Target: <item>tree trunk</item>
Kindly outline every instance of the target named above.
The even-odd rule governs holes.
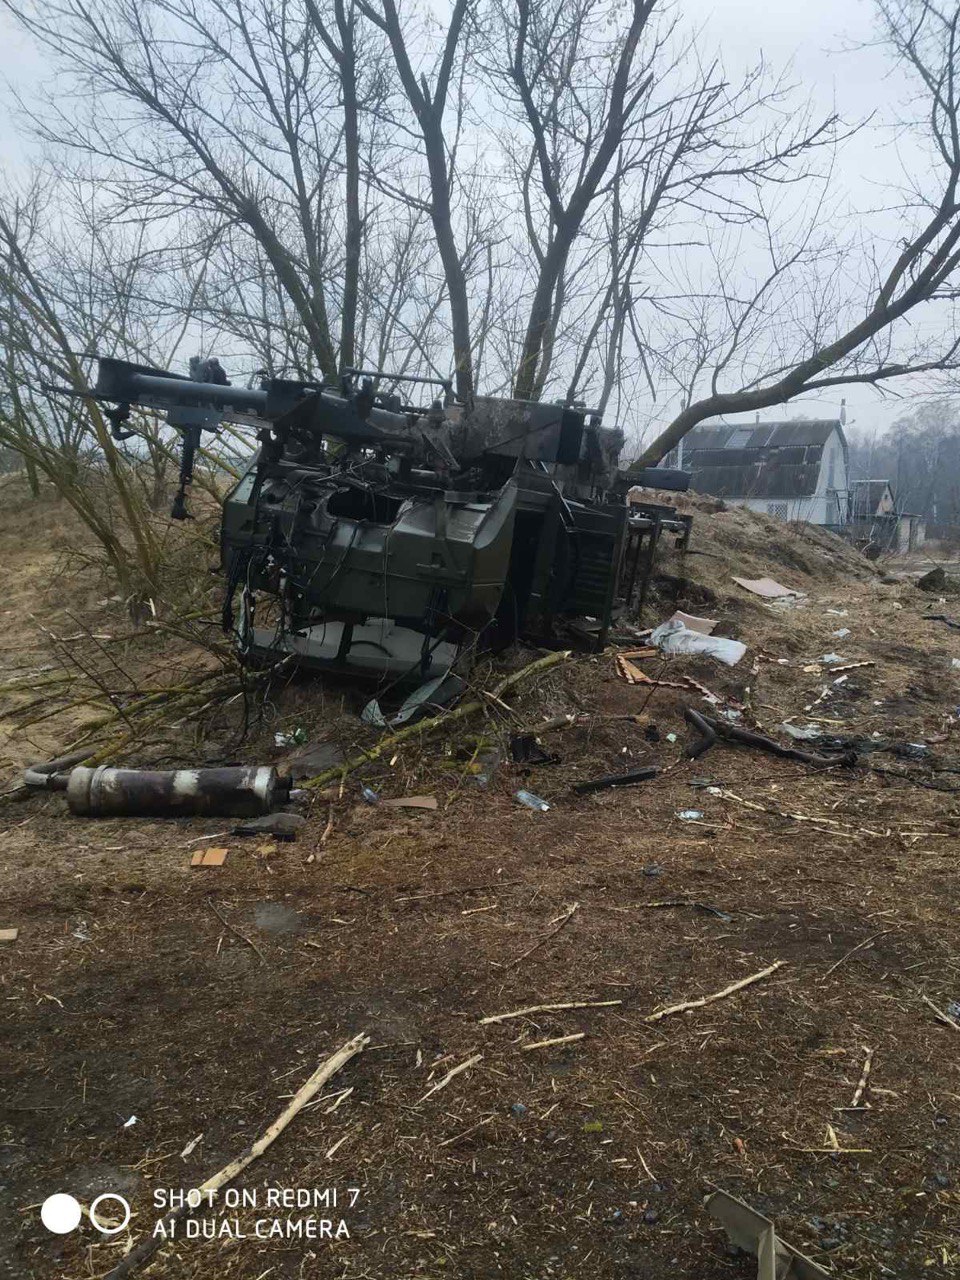
[[[341,319],[339,366],[341,370],[356,365],[356,327],[362,245],[362,222],[360,202],[360,140],[356,69],[355,23],[352,5],[348,16],[344,11],[342,0],[337,0],[336,16],[341,38],[341,57],[339,61],[343,99],[345,164],[345,256]]]

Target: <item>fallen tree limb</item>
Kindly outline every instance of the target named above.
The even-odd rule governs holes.
[[[298,1091],[281,1114],[252,1145],[249,1149],[203,1183],[198,1190],[204,1198],[208,1192],[216,1192],[229,1183],[268,1149],[306,1104],[312,1100],[326,1082],[366,1047],[370,1039],[366,1033],[359,1033],[323,1062]],[[146,1238],[105,1276],[103,1280],[122,1280],[144,1265],[165,1242],[164,1236],[155,1234]],[[166,1217],[164,1224],[168,1228],[177,1221],[192,1212],[191,1206],[185,1205]]]
[[[712,994],[705,997],[671,1006],[646,1016],[644,1021],[649,1023],[656,1022],[670,1015],[702,1007],[733,994],[769,976],[785,964],[785,961],[778,960],[765,969],[734,983],[718,992]]]
[[[380,739],[375,746],[299,784],[303,789],[316,789],[340,778],[370,762],[374,761],[401,743],[419,736],[428,736],[439,730],[470,717],[483,710],[487,703],[482,697],[408,726]],[[570,658],[572,651],[555,651],[502,679],[491,692],[494,698],[499,699],[506,691],[536,674]]]

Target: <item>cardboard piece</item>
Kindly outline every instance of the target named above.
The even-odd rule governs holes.
[[[436,798],[431,796],[412,796],[385,800],[380,802],[380,807],[402,808],[406,807],[427,810],[435,810],[439,807]]]
[[[17,940],[19,933],[19,929],[14,927],[9,928],[0,928],[0,942],[12,942]]]
[[[218,867],[223,865],[228,854],[229,850],[226,848],[214,848],[195,852],[191,859],[190,866],[211,866]]]
[[[733,581],[745,589],[759,596],[769,599],[775,599],[787,596],[798,596],[802,593],[794,589],[788,588],[768,577],[764,577],[754,580],[733,576]]]
[[[699,617],[677,610],[668,621],[679,620],[690,630],[707,635],[712,634],[720,621]]]

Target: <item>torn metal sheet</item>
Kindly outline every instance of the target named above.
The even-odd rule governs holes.
[[[704,1207],[721,1223],[732,1243],[741,1249],[754,1253],[758,1259],[757,1280],[830,1280],[828,1272],[777,1236],[773,1221],[730,1194],[718,1189],[705,1198]]]
[[[465,687],[465,681],[448,671],[423,684],[407,697],[397,712],[391,716],[385,716],[377,699],[371,699],[361,711],[361,719],[364,723],[380,728],[397,727],[433,709],[440,709],[452,703]]]

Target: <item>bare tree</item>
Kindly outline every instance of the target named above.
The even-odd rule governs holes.
[[[383,0],[376,6],[364,0],[357,0],[360,9],[388,38],[403,91],[415,116],[426,159],[429,182],[429,198],[425,203],[432,223],[445,280],[450,311],[455,375],[458,395],[465,401],[471,399],[474,389],[470,313],[466,274],[453,223],[454,152],[445,133],[445,119],[458,58],[463,56],[461,44],[471,12],[471,0],[456,0],[443,41],[438,64],[432,79],[414,70],[406,35],[394,0]]]
[[[927,0],[880,0],[881,32],[901,66],[915,78],[922,156],[933,160],[901,209],[902,233],[885,261],[868,256],[860,243],[843,256],[844,290],[828,288],[839,270],[834,254],[825,283],[805,237],[792,248],[778,247],[771,236],[769,271],[743,296],[717,288],[726,323],[713,329],[694,376],[689,379],[689,403],[642,453],[639,465],[658,463],[696,424],[712,416],[766,409],[801,395],[953,368],[960,357],[960,340],[953,321],[960,253],[960,101],[958,97],[960,4],[937,5]],[[815,294],[792,349],[778,324],[778,350],[758,365],[749,340],[770,327],[772,306],[804,276]],[[932,309],[937,320],[935,337],[917,331],[916,318]],[[850,299],[849,276],[855,272],[866,279],[860,299]],[[695,394],[706,380],[707,394]]]
[[[203,216],[221,235],[233,234],[231,253],[236,253],[240,231],[250,254],[262,254],[306,340],[302,363],[334,377],[340,361],[331,326],[332,306],[340,307],[340,353],[345,363],[353,362],[362,232],[358,200],[360,101],[355,18],[351,6],[335,0],[331,24],[315,3],[307,20],[288,0],[147,0],[118,0],[108,5],[75,0],[29,7],[12,0],[7,5],[46,48],[58,55],[77,94],[68,108],[61,83],[59,101],[49,103],[36,123],[43,138],[100,162],[100,179],[114,191],[114,215],[149,210],[158,221],[184,211]],[[343,244],[339,207],[348,208]],[[81,97],[91,109],[77,112]]]

